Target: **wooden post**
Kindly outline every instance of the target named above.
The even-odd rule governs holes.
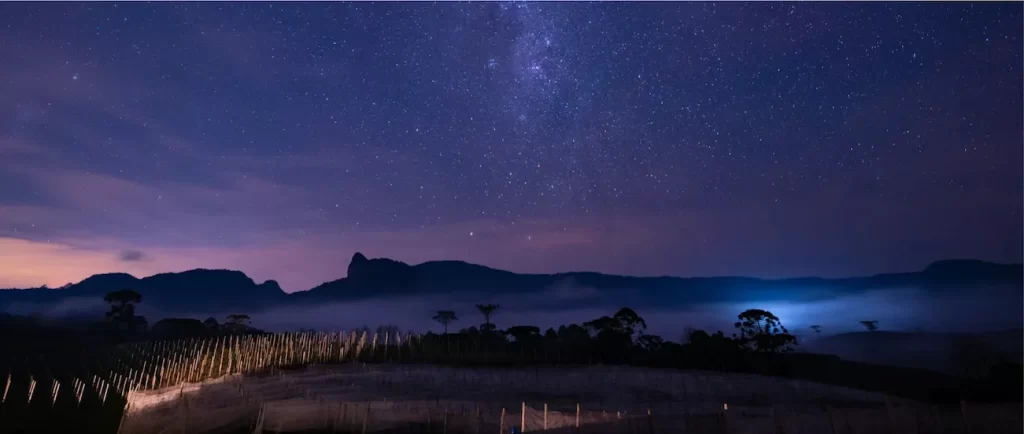
[[[960,404],[959,407],[965,430],[968,434],[972,434],[973,430],[971,425],[966,415],[966,404],[964,400],[960,400]]]
[[[543,409],[543,431],[547,431],[548,427],[548,404],[544,402]]]
[[[649,431],[650,434],[654,434],[655,432],[653,421],[652,411],[649,407],[647,410],[647,415]],[[685,432],[685,427],[684,430]]]
[[[343,406],[343,412],[341,418],[341,424],[344,425],[347,419],[347,403],[344,403]]]
[[[188,432],[187,425],[188,427],[188,403],[186,398],[184,394],[181,395],[182,402],[184,411],[184,415],[182,427],[182,432],[183,434]]]
[[[526,432],[525,426],[525,422],[526,408],[525,402],[522,402],[521,411],[521,427],[520,431],[524,433]]]
[[[577,432],[579,432],[580,428],[580,411],[581,413],[580,405],[578,402],[576,408],[575,427]]]
[[[0,397],[0,403],[6,402],[6,398],[8,394],[11,382],[12,376],[10,368],[9,367],[9,372],[7,378],[5,387],[3,393],[2,397]]]
[[[888,433],[891,434],[897,434],[894,425],[894,420],[892,410],[892,404],[888,395],[884,395],[884,401],[886,413]]]
[[[361,432],[363,434],[366,434],[367,424],[370,412],[370,402],[368,402],[367,405],[366,411],[364,415]]]
[[[771,407],[771,414],[773,419],[774,429],[774,434],[784,434],[784,430],[781,417],[779,415],[775,406]]]
[[[504,422],[506,410],[502,407],[499,422],[499,434],[504,434]]]
[[[836,427],[834,421],[833,414],[831,410],[831,406],[827,404],[826,409],[826,410],[830,423],[831,433],[833,434],[837,434]]]
[[[936,430],[942,430],[942,423],[939,417],[938,410],[935,405],[929,405],[929,411],[932,421],[932,423]]]
[[[727,434],[728,432],[727,414],[728,408],[728,403],[723,403],[723,409],[719,413],[719,434]]]

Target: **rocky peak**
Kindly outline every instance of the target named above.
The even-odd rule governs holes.
[[[386,258],[380,258],[368,259],[360,253],[355,253],[349,265],[347,278],[351,280],[364,281],[375,281],[379,283],[388,282],[394,283],[399,280],[406,280],[411,278],[412,271],[412,267],[405,263]]]
[[[361,270],[369,261],[362,253],[356,252],[353,256],[347,269],[347,277],[353,277],[354,274],[358,275]]]

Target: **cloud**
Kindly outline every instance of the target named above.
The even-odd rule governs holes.
[[[126,262],[136,262],[145,260],[149,260],[147,256],[144,252],[137,250],[125,250],[120,253],[119,257],[121,261]]]

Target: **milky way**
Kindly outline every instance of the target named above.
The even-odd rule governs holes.
[[[101,271],[157,272],[196,267],[241,269],[258,278],[277,278],[292,292],[343,275],[347,259],[355,251],[405,260],[462,259],[517,271],[547,272],[585,269],[618,273],[661,274],[843,275],[916,269],[949,256],[1020,262],[1022,235],[1022,5],[1018,3],[726,3],[309,3],[3,4],[0,15],[0,259],[0,285],[60,284]]]

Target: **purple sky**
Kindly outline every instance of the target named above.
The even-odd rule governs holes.
[[[974,258],[1005,262],[1022,261],[1022,147],[1022,4],[693,3],[363,4],[11,4],[0,13],[0,165],[0,287],[65,284],[98,272],[125,271],[139,276],[198,267],[240,269],[259,281],[274,278],[291,292],[342,277],[354,251],[415,263],[435,259],[460,259],[520,272],[587,270],[644,275],[840,276],[919,269],[939,258]]]

